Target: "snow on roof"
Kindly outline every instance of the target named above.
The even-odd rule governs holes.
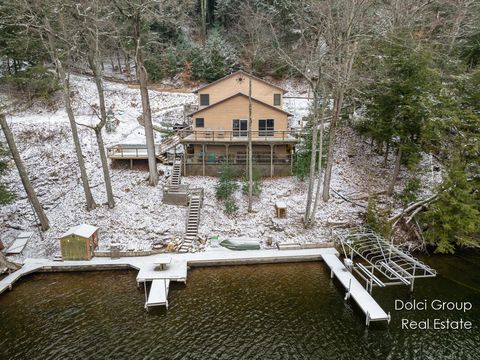
[[[80,236],[81,237],[88,238],[99,229],[97,227],[87,224],[80,224],[69,229],[68,231],[61,235],[61,238],[72,235]]]

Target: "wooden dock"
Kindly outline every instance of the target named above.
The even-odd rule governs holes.
[[[331,271],[331,277],[336,277],[347,291],[346,298],[353,298],[359,307],[366,315],[366,325],[368,326],[371,321],[385,321],[390,322],[390,314],[387,314],[378,304],[368,292],[361,284],[343,264],[335,254],[324,254],[322,257],[325,262]]]

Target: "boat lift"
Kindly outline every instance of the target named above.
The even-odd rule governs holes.
[[[344,254],[346,267],[350,268],[364,280],[366,281],[366,288],[371,294],[373,286],[384,287],[390,285],[405,285],[410,286],[410,291],[413,292],[415,279],[420,278],[434,277],[438,274],[436,271],[414,257],[406,251],[401,250],[390,243],[382,237],[371,230],[366,228],[359,227],[352,230],[337,230],[333,232],[335,242],[340,244]],[[355,256],[359,256],[363,263],[353,261]]]

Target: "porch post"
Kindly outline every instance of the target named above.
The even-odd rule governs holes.
[[[205,151],[205,146],[206,145],[202,144],[202,175],[205,176],[205,154],[206,156]]]
[[[291,167],[290,171],[290,175],[293,175],[293,168],[294,152],[295,147],[296,146],[292,145],[291,152],[291,160],[290,169]]]
[[[249,158],[248,147],[248,143],[246,146],[246,173],[245,173],[248,178],[249,171],[248,173],[249,165]],[[253,153],[253,145],[252,147],[252,151]],[[252,158],[253,158],[253,154],[252,153]]]
[[[187,176],[186,170],[187,154],[187,147],[185,143],[183,146],[183,176]]]
[[[274,173],[273,156],[274,149],[274,145],[272,144],[270,144],[270,177],[273,177]]]
[[[229,166],[229,144],[225,144],[226,152],[226,165]]]

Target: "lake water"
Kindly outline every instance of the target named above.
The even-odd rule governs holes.
[[[392,323],[374,323],[368,328],[364,326],[365,317],[355,305],[343,300],[344,291],[338,283],[330,280],[327,268],[323,263],[314,263],[198,268],[189,271],[187,286],[172,283],[169,298],[170,306],[168,311],[159,308],[146,312],[144,308],[144,292],[136,288],[135,271],[35,274],[15,284],[13,291],[0,295],[0,359],[436,359],[480,359],[480,332],[478,328],[480,317],[480,255],[463,255],[423,259],[441,273],[437,278],[417,281],[413,299],[473,303],[470,311],[395,311],[395,300],[411,301],[407,286],[398,286],[374,290],[374,296],[385,310],[392,313]],[[434,318],[472,321],[473,330],[401,330],[402,318],[419,321]]]

